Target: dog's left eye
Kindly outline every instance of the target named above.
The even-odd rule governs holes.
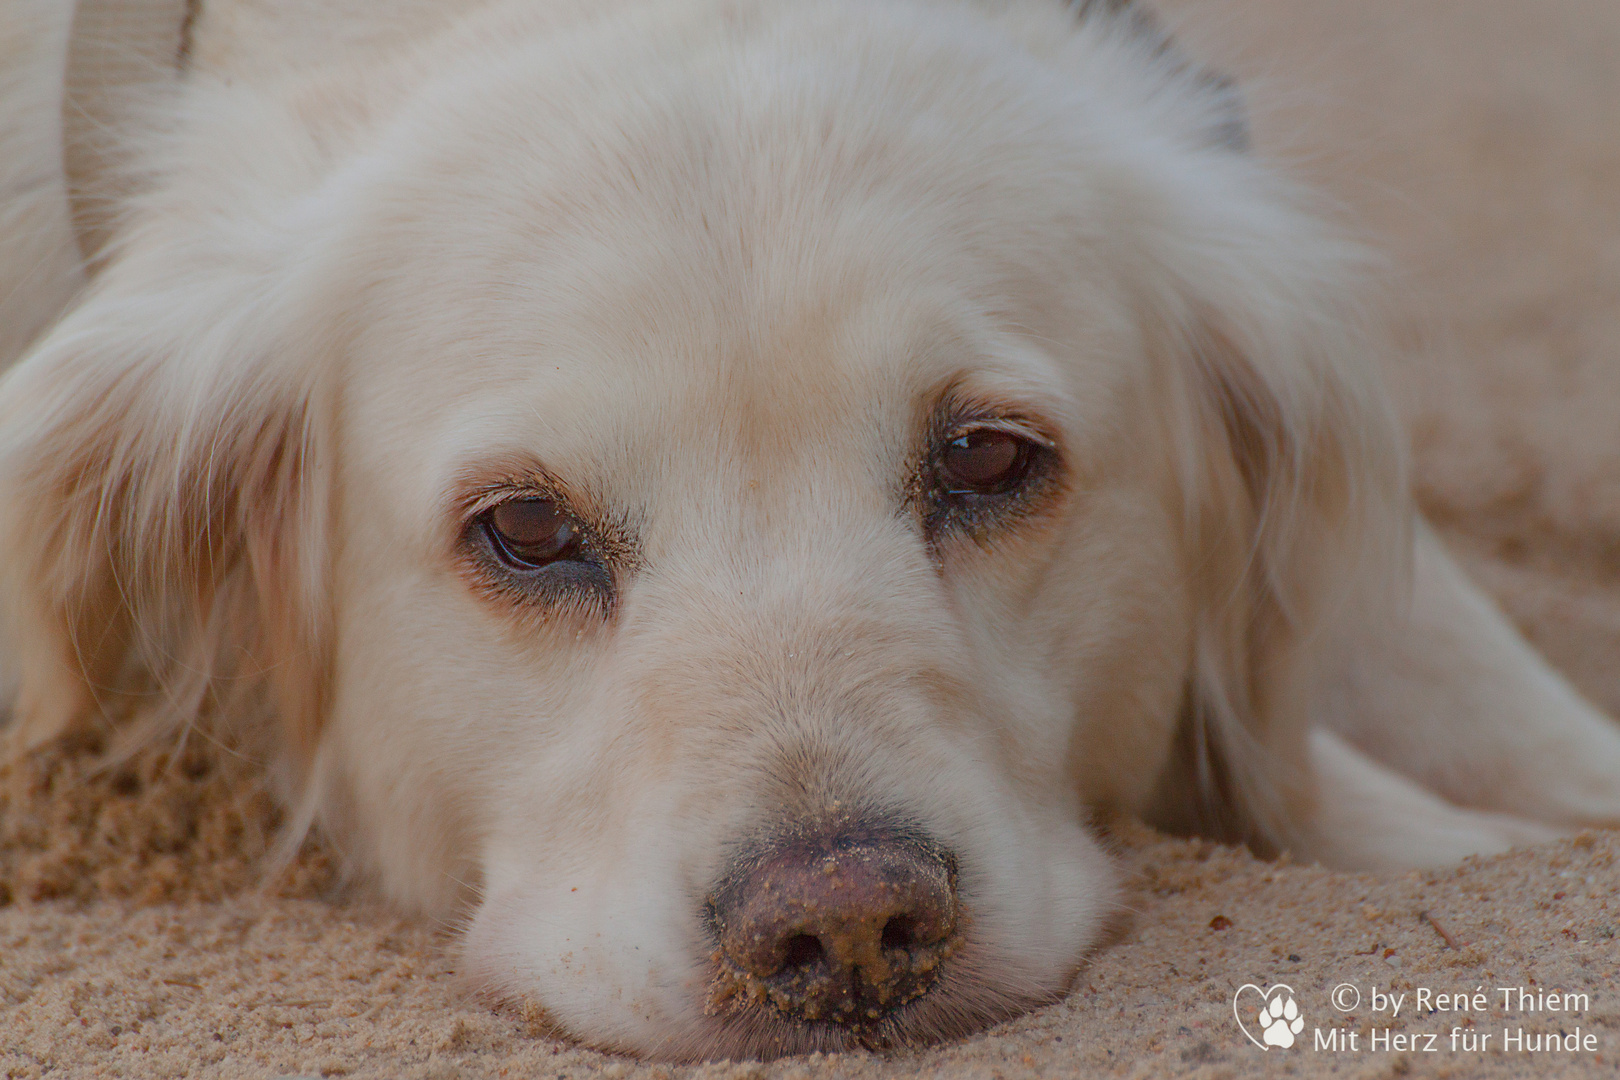
[[[509,564],[522,569],[537,569],[576,554],[580,543],[579,529],[552,499],[517,499],[500,504],[486,513],[484,527],[496,552]]]
[[[1027,474],[1035,448],[1034,444],[1009,432],[995,429],[978,429],[959,434],[947,442],[940,456],[940,471],[946,492],[955,495],[991,495],[1005,493],[1017,487]]]

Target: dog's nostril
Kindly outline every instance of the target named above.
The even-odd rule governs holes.
[[[770,1006],[799,1020],[826,1020],[854,1027],[869,1025],[930,989],[955,942],[958,917],[954,859],[929,845],[913,838],[871,833],[786,844],[741,868],[709,902],[719,947],[711,1008],[735,1010]]]
[[[904,949],[917,943],[914,936],[915,920],[909,916],[903,915],[890,919],[884,926],[881,936],[881,947],[885,949]]]
[[[811,966],[824,957],[824,950],[820,941],[811,934],[794,934],[785,942],[781,967],[783,971]]]

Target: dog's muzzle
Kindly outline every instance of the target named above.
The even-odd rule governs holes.
[[[960,917],[954,856],[919,838],[884,830],[849,830],[814,839],[798,838],[774,844],[763,853],[740,861],[708,901],[708,920],[718,946],[709,1004],[711,1014],[769,1011],[793,1021],[832,1023],[856,1033],[930,991],[958,938]]]

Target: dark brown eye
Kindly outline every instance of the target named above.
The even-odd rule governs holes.
[[[959,435],[947,442],[941,457],[942,479],[947,490],[953,494],[999,494],[1016,486],[1028,470],[1032,447],[1028,441],[1005,431],[990,429],[980,429]]]
[[[519,499],[500,504],[486,513],[486,530],[494,547],[507,562],[521,568],[538,568],[573,555],[578,546],[579,534],[574,522],[553,501],[545,499]]]

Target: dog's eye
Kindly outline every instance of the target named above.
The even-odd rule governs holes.
[[[946,490],[952,494],[1001,494],[1017,486],[1028,471],[1034,444],[1008,432],[992,429],[979,429],[960,434],[947,442],[940,459],[941,472]]]
[[[577,525],[553,501],[545,499],[517,499],[500,504],[485,514],[485,528],[496,551],[509,564],[522,569],[534,569],[570,557],[578,551],[580,537]]]

